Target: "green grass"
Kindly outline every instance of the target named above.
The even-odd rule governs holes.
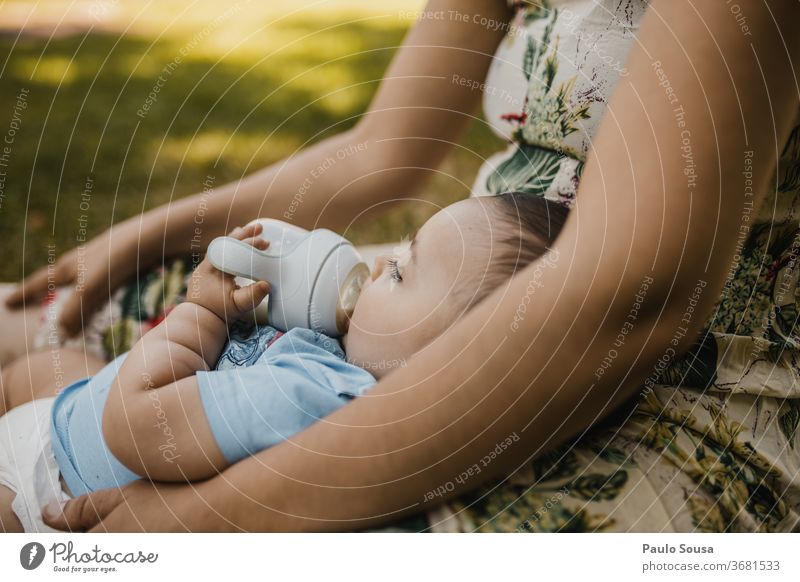
[[[20,90],[30,92],[9,152],[0,201],[0,231],[6,256],[0,267],[0,280],[13,280],[47,262],[48,244],[60,253],[74,245],[82,227],[90,236],[135,213],[202,190],[205,177],[212,174],[217,185],[233,180],[295,152],[303,144],[351,126],[355,117],[364,111],[411,20],[399,18],[398,10],[409,10],[408,3],[350,1],[249,3],[88,2],[69,12],[71,32],[49,38],[48,23],[57,22],[69,2],[51,1],[36,9],[18,38],[29,4],[9,1],[0,6],[0,141],[6,135]],[[403,207],[367,224],[356,225],[348,234],[356,243],[392,241],[421,225],[435,211],[435,205],[420,203]],[[470,184],[482,158],[502,145],[482,123],[474,123],[465,140],[466,150],[455,150],[445,163],[444,172]],[[422,196],[440,206],[462,198],[469,193],[453,179],[435,178]],[[144,120],[137,115],[163,68],[188,48],[185,55],[168,78]],[[86,12],[89,8],[108,10],[99,23]],[[94,181],[90,201],[82,196],[88,177]],[[46,32],[38,35],[32,25],[41,24]]]

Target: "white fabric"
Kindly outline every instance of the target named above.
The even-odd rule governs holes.
[[[59,480],[59,472],[52,449],[50,434],[50,421],[53,397],[30,402],[16,407],[0,418],[0,484],[12,490],[16,495],[12,503],[12,509],[20,521],[25,531],[42,533],[58,531],[46,526],[41,518],[41,509],[50,502],[69,499]]]

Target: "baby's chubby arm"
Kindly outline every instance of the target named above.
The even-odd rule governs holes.
[[[103,413],[103,435],[112,453],[132,471],[151,480],[182,481],[206,478],[225,468],[227,463],[217,445],[205,416],[195,375],[198,370],[209,370],[218,359],[227,337],[228,323],[245,316],[266,297],[269,291],[268,283],[263,281],[241,288],[236,285],[233,277],[215,269],[206,258],[197,267],[189,283],[186,301],[176,306],[160,324],[145,334],[132,348],[113,383]],[[234,230],[230,235],[263,250],[269,245],[258,237],[262,226],[255,224]]]

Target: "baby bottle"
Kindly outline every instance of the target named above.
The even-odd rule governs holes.
[[[271,286],[270,294],[256,310],[256,320],[284,331],[297,327],[310,328],[334,338],[345,334],[362,286],[371,273],[355,248],[348,240],[327,229],[306,230],[279,220],[271,219],[257,219],[263,228],[260,237],[270,242],[269,247],[264,252],[232,237],[218,237],[210,243],[207,254],[212,264],[220,270],[237,277],[237,283],[244,285],[256,280],[267,280]]]

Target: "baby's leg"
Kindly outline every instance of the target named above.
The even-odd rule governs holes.
[[[1,369],[0,376],[0,417],[12,409],[34,400],[53,396],[73,381],[92,375],[99,371],[106,364],[102,360],[78,350],[62,348],[43,352],[35,352],[15,360]],[[12,503],[17,494],[4,485],[0,485],[0,532],[23,532],[22,525],[12,509]]]
[[[11,409],[33,400],[53,396],[66,386],[75,381],[98,372],[106,364],[103,360],[79,350],[64,348],[57,348],[53,350],[31,353],[26,357],[22,357],[3,367],[0,377],[0,417]]]
[[[0,533],[21,533],[24,531],[22,525],[12,509],[12,503],[16,495],[12,490],[5,486],[0,485]]]
[[[39,301],[30,301],[27,308],[10,309],[5,306],[6,297],[10,294],[15,286],[10,285],[0,285],[0,328],[3,332],[0,336],[0,367],[33,350],[33,342],[40,325],[41,307]]]

